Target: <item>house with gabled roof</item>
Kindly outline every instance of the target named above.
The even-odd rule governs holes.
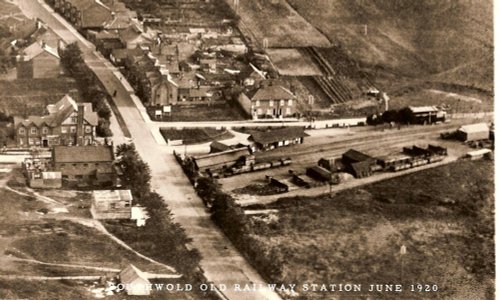
[[[43,78],[53,78],[62,75],[64,72],[63,68],[60,62],[60,56],[57,48],[53,48],[42,41],[40,42],[36,42],[24,49],[18,57],[16,68],[17,70],[17,78],[20,79]]]
[[[251,89],[247,89],[240,93],[239,97],[237,99],[242,108],[247,114],[251,115],[253,119],[272,118],[282,118],[293,117],[297,112],[297,100],[294,94],[288,89],[279,83],[275,83],[272,81],[264,81],[261,85]]]
[[[142,296],[150,295],[151,289],[149,288],[150,282],[146,274],[133,265],[131,264],[121,271],[119,275],[120,283],[124,285],[127,295],[144,295]]]
[[[97,113],[92,111],[92,103],[76,103],[68,94],[59,101],[55,104],[47,106],[48,114],[43,116],[29,116],[28,118],[14,117],[15,139],[18,147],[30,147],[35,146],[46,147],[50,147],[58,145],[90,145],[94,143],[95,135],[95,130],[98,123],[98,118]]]

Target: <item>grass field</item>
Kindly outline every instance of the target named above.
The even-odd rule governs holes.
[[[267,38],[269,48],[289,48],[313,46],[322,47],[328,47],[330,44],[329,40],[319,31],[294,10],[286,1],[280,1],[276,4],[266,0],[257,0],[253,1],[239,1],[238,15],[241,17],[241,22],[247,27],[257,40],[258,45],[262,45],[263,39]],[[229,3],[233,4],[233,1],[225,0]]]
[[[170,116],[166,116],[162,119],[158,119],[158,121],[180,122],[183,121],[227,121],[244,120],[248,118],[242,112],[240,108],[230,104],[224,103],[213,103],[210,105],[195,105],[191,106],[183,105],[172,106],[172,112]],[[150,108],[148,112],[152,120],[157,120],[154,116],[154,108]]]
[[[379,299],[441,298],[458,299],[492,299],[494,290],[493,193],[493,164],[489,161],[462,161],[456,163],[355,189],[338,193],[332,197],[325,196],[310,200],[300,198],[286,200],[266,207],[280,210],[279,220],[268,224],[260,219],[253,219],[257,239],[284,257],[281,275],[271,278],[271,282],[298,283],[344,283],[363,284],[362,292],[348,295],[365,298],[369,296]],[[403,293],[368,293],[365,288],[374,283],[404,284]],[[419,294],[409,292],[409,285],[415,283],[438,284],[439,292]],[[343,299],[346,294],[338,293],[304,292],[300,295],[312,300],[336,297]],[[403,261],[399,249],[403,244],[408,249]]]
[[[225,129],[219,130],[212,128],[185,128],[180,130],[167,128],[161,128],[160,131],[163,136],[166,140],[182,140],[184,144],[188,145],[204,143],[212,141],[219,140],[229,139],[235,136]]]

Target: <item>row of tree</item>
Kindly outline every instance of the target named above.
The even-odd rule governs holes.
[[[263,276],[271,282],[277,283],[283,281],[283,272],[284,258],[279,251],[263,243],[256,238],[257,235],[254,229],[258,225],[245,214],[241,206],[237,204],[233,197],[223,192],[215,179],[198,175],[191,161],[187,160],[186,163],[181,163],[186,174],[194,184],[197,193],[210,209],[212,219],[233,243],[247,258],[250,262],[258,271]]]
[[[88,99],[92,104],[99,117],[99,122],[96,131],[99,136],[108,137],[113,135],[109,127],[110,123],[111,111],[105,100],[110,98],[110,96],[102,86],[100,82],[92,70],[88,67],[83,58],[81,50],[75,42],[71,44],[67,45],[65,49],[60,49],[59,52],[61,58],[61,62],[64,67],[76,81],[84,99]]]
[[[146,225],[142,227],[133,227],[131,228],[123,226],[121,232],[116,232],[117,235],[135,248],[142,252],[176,268],[180,272],[186,276],[191,277],[200,276],[198,268],[201,257],[199,253],[196,249],[188,250],[186,245],[191,241],[179,224],[173,221],[171,212],[160,195],[151,191],[151,184],[150,186],[151,175],[149,166],[141,159],[133,144],[118,145],[116,153],[119,159],[118,163],[122,171],[121,179],[124,186],[131,189],[133,195],[134,203],[143,206],[147,209],[150,218],[146,221]]]

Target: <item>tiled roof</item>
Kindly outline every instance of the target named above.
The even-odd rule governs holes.
[[[287,127],[279,129],[271,130],[267,132],[255,132],[251,134],[250,138],[255,142],[263,145],[276,142],[287,140],[309,136],[309,135],[303,131],[305,130],[301,127]]]
[[[55,146],[53,149],[53,158],[54,162],[58,163],[89,162],[112,162],[114,159],[113,149],[112,146]]]
[[[252,91],[248,92],[247,95],[251,101],[264,100],[269,100],[294,99],[295,97],[292,92],[280,85],[276,85],[268,85],[264,86]]]

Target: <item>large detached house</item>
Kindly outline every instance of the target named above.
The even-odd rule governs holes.
[[[297,111],[296,108],[297,105],[296,98],[291,91],[279,84],[268,83],[259,87],[242,92],[238,97],[238,101],[241,106],[253,119],[272,118],[282,118],[293,117]]]
[[[92,103],[76,103],[68,94],[55,104],[47,106],[48,115],[42,116],[30,116],[26,119],[14,116],[15,138],[18,147],[29,147],[33,146],[50,147],[57,145],[89,145],[93,144],[95,136],[95,129],[98,123],[98,118],[97,113],[92,111]]]

